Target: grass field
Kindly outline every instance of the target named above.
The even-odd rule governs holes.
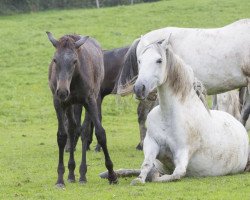
[[[123,46],[129,44],[137,37],[151,30],[167,26],[196,27],[219,27],[239,19],[250,17],[250,0],[203,0],[199,1],[193,0],[171,0],[154,3],[101,9],[52,11],[0,17],[0,153],[0,199],[96,199],[180,199],[199,199],[250,200],[250,173],[231,176],[202,178],[185,178],[181,181],[161,184],[149,183],[142,187],[133,187],[129,185],[132,178],[120,179],[118,185],[110,186],[106,180],[102,180],[98,177],[99,173],[105,170],[103,155],[92,151],[88,152],[88,183],[84,185],[66,183],[66,187],[63,191],[56,189],[54,185],[57,177],[56,167],[57,169],[58,152],[56,138],[57,123],[47,79],[48,64],[53,54],[54,50],[47,38],[45,31],[51,31],[57,38],[67,33],[78,33],[94,37],[101,42],[102,46],[106,49]],[[131,96],[124,98],[117,98],[110,96],[104,100],[103,115],[104,126],[106,129],[109,149],[115,168],[139,168],[143,159],[143,153],[135,150],[139,137],[136,114],[136,107],[137,103]],[[76,159],[77,167],[76,174],[79,179],[78,169],[80,162],[80,145],[76,152]]]

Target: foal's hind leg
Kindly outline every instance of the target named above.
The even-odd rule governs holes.
[[[95,132],[97,139],[98,142],[101,146],[102,147],[105,158],[105,163],[107,170],[108,168],[109,176],[109,180],[110,184],[114,184],[118,182],[117,176],[116,175],[113,169],[113,164],[109,155],[108,148],[107,149],[106,135],[105,131],[100,122],[98,114],[98,110],[96,101],[94,98],[90,98],[87,105],[87,109],[91,118],[91,119],[94,124],[95,128]]]
[[[70,155],[68,163],[68,167],[69,171],[68,180],[70,182],[75,182],[75,177],[74,172],[76,164],[75,165],[74,154],[74,145],[75,133],[77,125],[74,116],[74,111],[73,106],[70,106],[67,110],[66,112],[68,120],[68,131],[70,143]]]
[[[80,173],[80,177],[79,182],[81,183],[85,183],[87,182],[86,175],[87,170],[86,157],[86,152],[88,147],[88,143],[90,135],[90,120],[91,120],[89,116],[87,109],[85,112],[85,116],[84,121],[82,127],[81,137],[82,143],[82,159],[79,171]]]

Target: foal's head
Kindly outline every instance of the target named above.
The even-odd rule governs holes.
[[[161,85],[166,81],[167,75],[167,70],[166,66],[167,62],[166,53],[166,48],[168,48],[167,40],[162,43],[160,42],[158,43],[154,43],[147,46],[145,48],[138,57],[138,66],[139,74],[136,82],[134,86],[134,91],[138,99],[145,99],[151,91],[153,91],[156,87]]]
[[[56,73],[57,86],[55,94],[60,100],[65,101],[68,97],[70,93],[70,84],[76,67],[79,63],[79,60],[77,52],[80,46],[84,44],[87,40],[89,38],[88,36],[84,37],[82,37],[75,35],[67,35],[62,37],[58,40],[55,39],[50,32],[46,32],[50,41],[52,44],[56,49],[53,59],[54,64]]]

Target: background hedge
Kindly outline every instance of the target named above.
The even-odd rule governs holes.
[[[0,15],[4,15],[9,14],[16,13],[33,12],[46,10],[51,9],[62,9],[75,8],[96,7],[96,0],[0,0]],[[99,0],[100,7],[123,5],[131,4],[131,1],[134,3],[149,2],[157,1],[159,0]]]

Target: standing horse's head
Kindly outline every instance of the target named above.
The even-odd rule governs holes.
[[[163,43],[159,42],[147,45],[141,52],[139,56],[138,57],[138,64],[139,74],[134,86],[134,90],[137,99],[141,99],[142,100],[146,98],[150,92],[151,92],[158,86],[159,86],[165,82],[166,78],[166,61],[167,63],[166,56],[167,41],[166,39]]]
[[[50,32],[46,32],[50,41],[52,44],[56,49],[53,59],[54,64],[56,73],[57,87],[55,93],[55,94],[60,100],[64,101],[69,97],[70,91],[70,87],[71,81],[75,71],[76,66],[79,64],[79,60],[77,52],[80,46],[84,44],[87,40],[89,38],[88,36],[82,37],[75,35],[68,35],[64,36],[58,40],[56,40]]]

